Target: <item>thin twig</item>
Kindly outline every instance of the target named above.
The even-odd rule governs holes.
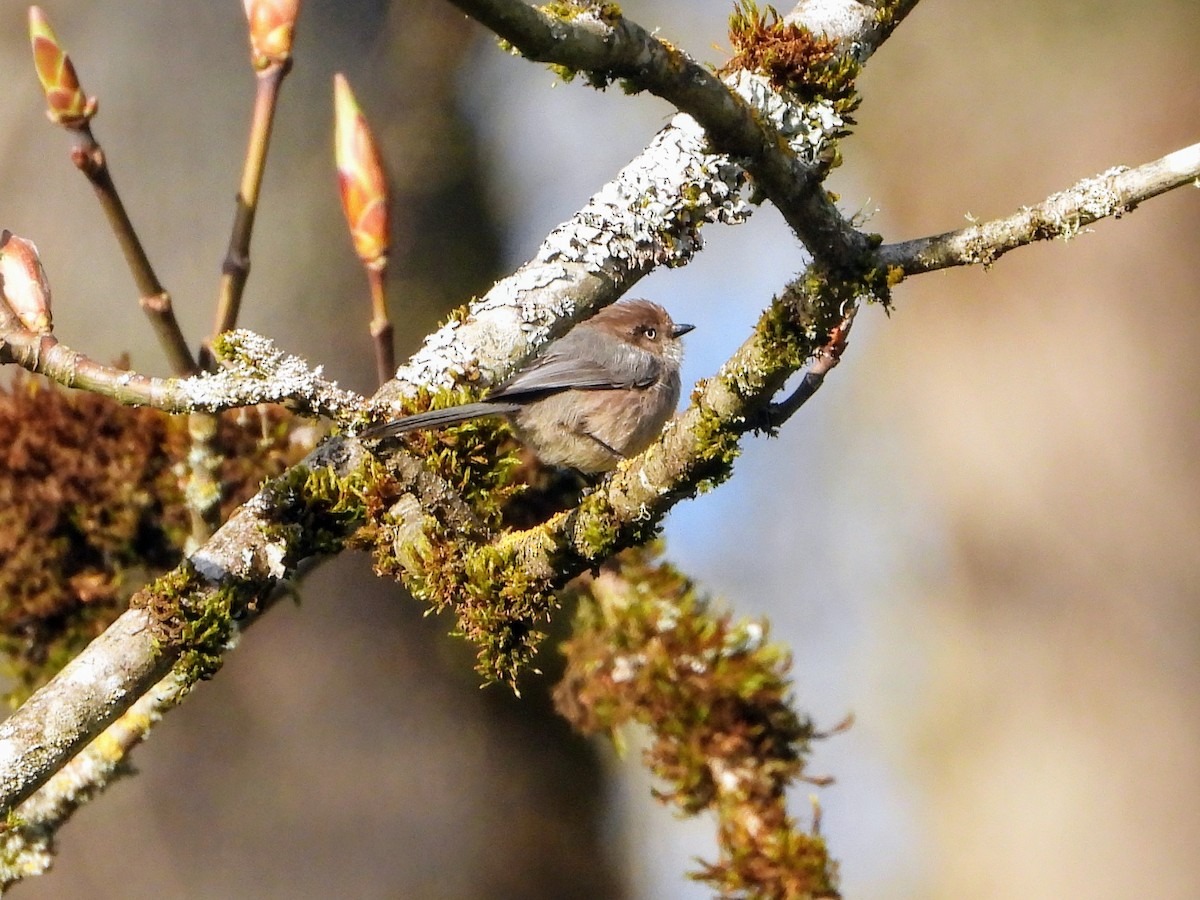
[[[765,430],[771,431],[781,426],[815,395],[824,382],[826,376],[839,362],[848,345],[848,336],[859,307],[854,304],[848,311],[842,321],[831,334],[829,341],[814,354],[813,361],[803,375],[801,382],[789,397],[781,401],[769,404],[765,411]]]
[[[386,271],[386,259],[380,264],[366,266],[372,301],[372,316],[369,327],[373,343],[378,380],[381,386],[395,376],[396,368],[393,334],[394,330],[388,314],[385,277]]]
[[[29,8],[29,30],[34,66],[46,97],[48,118],[66,129],[72,138],[71,159],[93,186],[108,221],[116,236],[139,291],[141,305],[149,317],[174,372],[179,375],[189,375],[197,371],[196,364],[175,319],[170,298],[156,276],[113,182],[103,150],[93,134],[90,124],[98,109],[97,100],[84,93],[72,60],[60,42],[43,10],[36,5]]]
[[[875,254],[880,265],[896,269],[907,276],[962,265],[991,265],[1009,250],[1040,240],[1075,237],[1091,224],[1105,217],[1118,217],[1133,211],[1141,202],[1190,183],[1200,184],[1200,147],[1198,143],[1134,168],[1118,167],[1083,180],[1031,207],[1024,207],[1008,216],[942,234],[881,246]]]
[[[250,270],[250,245],[268,149],[282,81],[291,67],[290,55],[256,69],[256,89],[248,144],[236,205],[235,217],[227,253],[223,264],[213,333],[202,348],[201,359],[204,368],[211,371],[214,366],[212,343],[217,336],[231,330],[236,326],[243,294]],[[189,431],[192,441],[187,481],[185,489],[191,518],[191,535],[188,548],[193,549],[203,543],[220,524],[220,506],[223,490],[219,474],[223,459],[218,447],[216,423],[198,413],[191,417]]]
[[[182,376],[193,374],[199,369],[175,317],[170,296],[158,279],[115,186],[102,147],[94,137],[90,125],[70,128],[74,141],[70,158],[91,183],[107,219],[119,242],[122,252],[139,291],[140,304],[148,316],[173,372]]]
[[[328,416],[345,425],[359,420],[368,400],[352,392],[343,390],[322,376],[320,368],[313,369],[301,358],[280,352],[270,340],[245,330],[228,333],[218,348],[225,365],[217,373],[205,373],[184,379],[152,377],[102,364],[63,345],[53,335],[36,335],[20,329],[0,334],[0,363],[13,363],[65,386],[90,391],[132,406],[149,406],[171,413],[216,412],[263,403],[281,403],[303,414]]]
[[[227,252],[223,265],[213,337],[236,327],[242,297],[250,268],[250,245],[268,149],[282,81],[290,69],[290,59],[284,62],[272,64],[256,72],[256,90],[248,145],[237,199],[235,217]]]

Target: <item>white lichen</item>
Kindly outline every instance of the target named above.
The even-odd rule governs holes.
[[[633,680],[640,669],[644,667],[647,660],[645,654],[636,654],[632,655],[624,655],[615,657],[610,672],[610,677],[614,684],[626,683]]]
[[[836,137],[845,127],[845,121],[837,112],[832,102],[824,98],[804,105],[791,101],[773,87],[764,76],[742,69],[734,76],[732,86],[787,142],[792,151],[803,161],[811,164],[818,161],[830,140]]]
[[[740,624],[725,635],[722,646],[722,654],[726,656],[740,656],[760,649],[765,642],[765,630],[762,624],[758,622],[746,622]]]
[[[175,387],[195,409],[212,411],[260,403],[291,403],[313,413],[329,416],[340,421],[350,421],[364,408],[365,400],[354,392],[340,389],[335,382],[325,378],[321,367],[311,367],[303,358],[280,351],[270,339],[247,330],[238,330],[225,334],[218,345],[221,370],[180,380]]]

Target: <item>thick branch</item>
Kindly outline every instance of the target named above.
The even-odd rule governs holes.
[[[1009,250],[1040,240],[1059,238],[1070,239],[1097,220],[1130,212],[1141,202],[1200,179],[1200,144],[1196,144],[1135,168],[1118,167],[1079,182],[1070,188],[1052,195],[1033,207],[1026,207],[1008,216],[955,231],[880,247],[876,254],[881,266],[896,268],[909,275],[956,266],[981,264],[988,267]]]
[[[706,131],[713,152],[730,155],[746,168],[813,255],[842,265],[861,257],[869,239],[852,228],[833,205],[821,185],[822,175],[815,159],[802,159],[782,136],[768,109],[757,108],[681,51],[662,42],[628,19],[589,9],[569,20],[516,0],[450,0],[516,47],[529,59],[596,73],[607,79],[620,78],[665,99],[694,118]],[[730,79],[750,94],[742,78]],[[759,96],[774,97],[774,91]]]
[[[270,482],[235,514],[191,560],[191,564],[142,590],[129,610],[0,725],[0,809],[10,810],[25,799],[166,673],[192,645],[185,630],[174,638],[163,630],[170,616],[203,616],[220,591],[236,589],[242,625],[265,609],[275,585],[314,552],[313,543],[322,532],[332,541],[358,526],[331,509],[315,509],[286,488],[294,471]],[[318,449],[305,461],[314,468],[325,467],[336,473],[350,473],[363,465],[363,452],[343,442],[330,442]]]
[[[168,671],[173,660],[158,646],[150,615],[145,609],[132,609],[126,612],[82,653],[0,725],[0,804],[8,811],[29,796],[86,743],[112,721]]]
[[[358,442],[334,437],[315,449],[302,463],[262,487],[183,566],[143,590],[127,612],[0,725],[0,812],[10,810],[29,796],[171,668],[186,652],[198,650],[215,657],[229,644],[212,647],[212,634],[201,628],[164,631],[165,623],[182,615],[205,623],[215,600],[232,592],[236,596],[235,621],[225,621],[232,637],[267,609],[278,595],[276,588],[313,560],[338,551],[359,526],[364,499],[358,492],[381,475],[366,476],[377,465]],[[463,501],[416,458],[399,453],[389,471],[392,489],[408,495],[415,518],[430,512],[462,534],[478,541],[486,537],[481,525]]]
[[[866,2],[862,0],[801,0],[785,17],[784,22],[802,25],[814,33],[836,41],[860,62],[865,62],[891,34],[900,23],[916,6],[919,0],[902,0]]]
[[[0,836],[0,890],[6,890],[17,882],[45,872],[53,860],[54,837],[59,828],[76,810],[128,769],[127,756],[131,749],[139,744],[167,710],[178,704],[192,684],[173,671],[149,690],[130,708],[15,811],[16,820]]]

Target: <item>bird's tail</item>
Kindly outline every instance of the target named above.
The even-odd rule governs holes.
[[[358,437],[366,439],[377,439],[416,430],[442,427],[457,424],[471,419],[485,416],[504,415],[518,411],[521,407],[518,403],[476,402],[416,414],[372,426],[359,433]]]

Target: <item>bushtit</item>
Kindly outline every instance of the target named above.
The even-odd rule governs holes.
[[[420,429],[447,426],[480,416],[503,415],[510,419],[520,439],[545,463],[591,473],[612,470],[622,458],[637,455],[652,443],[675,410],[680,393],[681,336],[695,328],[691,325],[675,324],[663,308],[647,300],[628,299],[609,306],[547,346],[544,352],[500,385],[481,401],[412,415],[363,430],[361,437],[377,438]]]

